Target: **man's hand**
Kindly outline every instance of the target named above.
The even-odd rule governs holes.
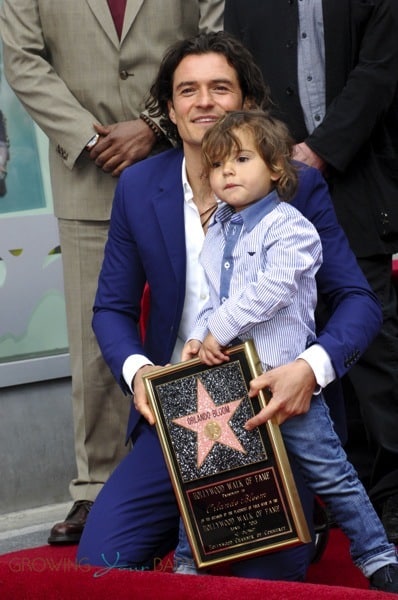
[[[293,149],[293,158],[298,161],[302,162],[317,169],[322,173],[324,173],[326,169],[326,162],[319,156],[314,152],[311,149],[305,142],[295,145]]]
[[[202,344],[199,340],[192,339],[185,343],[182,353],[181,358],[182,362],[183,361],[189,360],[197,357]]]
[[[152,412],[146,394],[145,388],[142,377],[143,373],[148,373],[155,370],[161,368],[158,366],[149,365],[145,365],[137,371],[133,380],[132,388],[134,392],[134,405],[137,411],[147,420],[150,425],[154,425],[156,421],[155,417]]]
[[[211,333],[209,333],[204,340],[201,347],[199,351],[199,357],[203,363],[209,365],[209,366],[223,363],[224,362],[229,361],[229,356],[225,354],[222,347]]]
[[[141,119],[138,119],[105,126],[98,124],[94,124],[95,131],[101,136],[98,141],[90,153],[90,157],[99,168],[115,177],[119,176],[124,169],[134,163],[147,157],[152,149],[156,141],[156,135]]]
[[[270,392],[272,396],[266,407],[261,410],[257,415],[247,421],[244,428],[251,430],[273,418],[278,425],[282,424],[286,420],[294,416],[308,412],[313,394],[317,384],[313,371],[307,362],[301,358],[293,362],[271,370],[264,373],[251,381],[250,386],[249,396],[252,397],[256,396],[260,390],[264,389]]]

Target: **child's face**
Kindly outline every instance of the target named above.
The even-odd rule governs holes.
[[[273,182],[279,178],[279,174],[273,173],[268,167],[256,149],[252,134],[246,130],[235,130],[234,133],[240,142],[242,150],[214,164],[211,169],[209,175],[210,184],[217,197],[234,207],[238,211],[266,196],[273,188]]]

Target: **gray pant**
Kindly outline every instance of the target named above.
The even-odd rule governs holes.
[[[77,477],[71,481],[70,492],[73,500],[94,500],[105,482],[114,468],[126,454],[128,449],[124,444],[130,405],[130,399],[124,396],[103,359],[91,327],[92,309],[108,231],[109,222],[87,221],[79,221],[58,219],[63,264],[67,321],[72,377],[72,396],[75,439],[75,451],[77,470]]]

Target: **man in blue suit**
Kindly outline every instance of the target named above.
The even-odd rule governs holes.
[[[202,174],[201,143],[204,133],[225,111],[267,104],[262,76],[247,51],[225,33],[219,32],[179,42],[167,52],[152,90],[152,114],[162,117],[162,124],[169,136],[182,144],[182,148],[173,149],[126,169],[120,179],[114,200],[109,235],[94,310],[93,326],[106,361],[123,389],[134,393],[128,429],[134,448],[115,471],[99,495],[89,516],[78,551],[78,557],[92,564],[136,568],[153,568],[155,559],[174,547],[178,531],[179,513],[144,390],[141,375],[159,365],[178,361],[182,345],[207,291],[197,262],[209,215],[218,204]],[[317,386],[324,387],[347,371],[358,359],[380,327],[381,315],[379,305],[357,265],[344,234],[338,224],[324,180],[315,169],[305,168],[301,175],[298,193],[293,203],[317,228],[323,244],[324,263],[317,277],[319,293],[333,314],[319,333],[316,344],[305,350],[296,361],[277,370],[270,387],[273,395],[269,405],[278,421],[306,411]],[[234,574],[272,579],[303,579],[312,555],[311,544],[235,564]],[[150,288],[150,308],[144,342],[139,335],[142,293],[147,282]],[[301,496],[307,516],[311,521],[312,499],[297,474]]]

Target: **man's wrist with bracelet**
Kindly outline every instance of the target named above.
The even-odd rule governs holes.
[[[159,140],[163,139],[164,135],[163,131],[161,129],[155,122],[151,120],[149,116],[144,113],[140,113],[139,117],[152,131],[156,136],[158,140]]]

